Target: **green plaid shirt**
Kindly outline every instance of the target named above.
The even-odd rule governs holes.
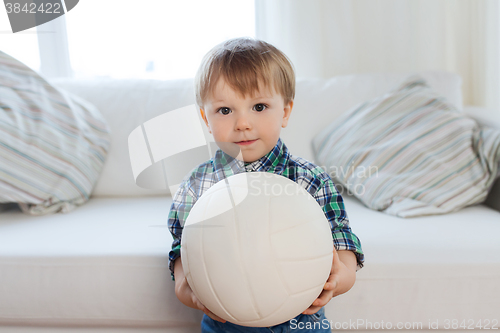
[[[350,229],[349,222],[342,198],[329,175],[324,170],[312,163],[302,158],[291,155],[283,141],[279,138],[277,144],[268,154],[253,162],[246,162],[233,158],[218,148],[215,157],[193,169],[183,181],[174,195],[168,218],[168,226],[174,240],[172,245],[172,249],[169,253],[169,264],[172,280],[174,280],[174,262],[180,255],[181,238],[184,224],[193,206],[199,197],[213,185],[223,179],[238,173],[247,172],[268,172],[279,174],[292,180],[306,189],[316,200],[323,210],[330,224],[335,250],[352,250],[357,258],[358,269],[363,268],[364,257],[359,239]]]

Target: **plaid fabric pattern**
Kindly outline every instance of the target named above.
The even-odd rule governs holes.
[[[253,162],[245,162],[235,159],[218,148],[215,157],[193,169],[183,181],[174,196],[168,219],[168,227],[174,239],[172,249],[169,253],[169,264],[172,280],[174,280],[174,262],[180,255],[180,246],[183,227],[191,209],[199,197],[213,185],[225,178],[243,172],[268,172],[279,174],[292,180],[307,190],[316,200],[323,210],[330,224],[335,250],[350,250],[354,252],[357,259],[358,269],[363,267],[364,257],[360,242],[356,235],[351,231],[347,214],[345,210],[343,200],[330,177],[323,169],[304,159],[290,154],[286,146],[280,138],[275,146],[268,154]]]

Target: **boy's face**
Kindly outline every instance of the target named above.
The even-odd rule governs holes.
[[[262,89],[253,97],[248,96],[244,97],[227,85],[221,77],[215,87],[213,95],[205,101],[204,110],[200,109],[203,118],[209,130],[213,135],[218,146],[226,153],[235,158],[248,162],[252,162],[267,154],[276,144],[279,138],[281,129],[286,127],[293,105],[293,101],[285,104],[282,96],[268,89]]]

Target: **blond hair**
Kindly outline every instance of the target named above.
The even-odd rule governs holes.
[[[285,54],[267,42],[246,37],[230,39],[215,46],[204,57],[195,77],[195,91],[197,104],[202,108],[207,98],[212,95],[217,83],[221,77],[231,88],[245,96],[249,95],[254,96],[262,87],[271,88],[282,96],[286,104],[294,99],[295,91],[295,76],[293,66]]]

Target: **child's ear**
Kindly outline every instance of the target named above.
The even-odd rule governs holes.
[[[204,110],[201,108],[200,107],[200,112],[201,116],[203,119],[209,131],[210,134],[211,132],[210,125],[209,127],[208,121],[205,114]]]
[[[289,118],[290,117],[293,106],[293,99],[292,101],[285,105],[284,110],[284,114],[282,124],[282,128],[284,128],[287,126]]]

